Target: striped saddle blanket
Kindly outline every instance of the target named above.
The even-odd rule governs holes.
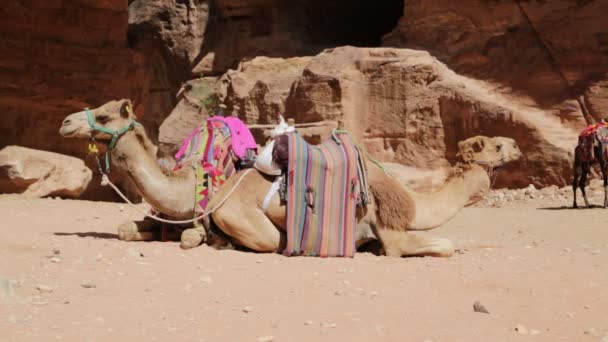
[[[368,198],[365,166],[358,150],[348,134],[334,132],[333,136],[318,146],[310,145],[296,133],[289,133],[279,138],[287,139],[288,156],[287,165],[287,244],[283,254],[291,256],[299,255],[329,257],[334,256],[353,257],[355,252],[354,232],[356,225],[356,205],[367,205]]]
[[[194,166],[196,177],[195,191],[196,213],[204,213],[211,198],[234,173],[243,159],[255,159],[255,150],[249,148],[241,159],[235,155],[232,132],[228,124],[222,120],[218,120],[214,118],[208,118],[205,124],[193,130],[183,143],[175,158],[177,162],[174,171],[178,170],[188,165]]]

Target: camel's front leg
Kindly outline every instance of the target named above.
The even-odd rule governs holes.
[[[441,238],[434,238],[426,237],[407,232],[382,228],[377,232],[382,243],[387,256],[393,256],[397,257],[406,256],[425,256],[448,257],[452,256],[454,252],[454,247],[451,241]]]
[[[578,208],[577,201],[576,191],[578,186],[579,178],[579,176],[582,171],[582,169],[580,165],[576,165],[576,160],[575,163],[573,170],[573,180],[572,184],[573,196],[573,208]]]
[[[590,172],[590,168],[588,167],[583,167],[582,173],[580,178],[579,185],[585,204],[586,207],[589,208],[590,204],[587,198],[586,194],[586,190],[585,190],[588,173]]]
[[[603,156],[601,160],[600,158],[600,167],[603,179],[604,193],[604,202],[603,207],[606,208],[608,207],[608,178],[607,161],[603,160]]]
[[[118,239],[125,241],[151,241],[157,239],[157,231],[160,226],[158,223],[146,217],[144,220],[138,221],[129,221],[122,224],[118,227]]]

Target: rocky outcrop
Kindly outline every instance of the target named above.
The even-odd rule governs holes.
[[[146,70],[149,76],[149,90],[144,110],[145,114],[143,122],[149,129],[149,137],[156,142],[158,135],[158,127],[177,104],[175,96],[184,81],[193,79],[197,73],[193,72],[193,68],[200,61],[210,14],[209,0],[166,1],[162,0],[129,0],[128,37],[129,46],[135,50],[141,52],[145,60]]]
[[[480,134],[515,138],[524,153],[522,160],[499,174],[496,186],[563,184],[569,179],[571,151],[576,142],[576,132],[564,126],[549,112],[541,110],[496,91],[491,84],[459,76],[426,52],[406,49],[342,47],[328,50],[310,59],[301,59],[291,73],[279,74],[275,71],[293,60],[259,58],[243,64],[238,70],[229,72],[223,77],[225,102],[228,108],[238,108],[235,112],[249,123],[272,122],[274,114],[284,109],[287,118],[293,118],[300,125],[299,129],[313,144],[327,137],[340,120],[372,155],[385,162],[396,162],[416,169],[423,174],[431,170],[444,170],[455,161],[458,141]],[[430,185],[443,178],[434,171]],[[265,91],[273,97],[259,96],[260,89],[270,89]]]
[[[51,152],[37,150],[16,146],[8,146],[0,151],[0,188],[2,193],[21,193],[28,197],[63,196],[77,198],[84,192],[92,178],[92,172],[80,159]]]
[[[194,70],[205,76],[219,76],[229,69],[234,69],[243,61],[250,60],[258,56],[286,58],[300,56],[315,55],[327,48],[344,45],[365,46],[380,46],[381,36],[392,29],[401,15],[403,7],[403,0],[386,0],[374,2],[366,0],[292,0],[288,1],[274,0],[215,0],[213,4],[201,60]]]
[[[378,2],[363,0],[247,0],[147,0],[107,1],[85,0],[61,1],[32,0],[0,2],[3,56],[0,62],[0,111],[0,147],[14,144],[84,157],[85,150],[81,143],[60,138],[56,131],[65,114],[120,98],[132,98],[135,110],[154,142],[160,142],[160,153],[169,156],[186,134],[214,109],[199,101],[208,84],[217,83],[217,97],[227,105],[226,112],[238,115],[254,127],[256,138],[262,143],[265,125],[274,122],[278,113],[286,113],[300,124],[299,129],[312,143],[322,140],[342,120],[377,158],[415,168],[422,176],[434,169],[431,184],[442,178],[435,174],[454,160],[455,142],[475,134],[511,136],[517,140],[526,156],[499,175],[497,186],[561,185],[569,181],[569,154],[577,131],[587,122],[608,116],[608,26],[603,24],[608,14],[608,2],[599,0],[511,1],[464,0],[460,1],[389,0]],[[91,188],[85,198],[109,198],[109,194]],[[391,47],[377,50],[333,47],[344,45]],[[391,48],[411,48],[430,52],[424,53]]]
[[[606,98],[605,84],[608,79],[608,27],[604,23],[608,15],[608,2],[591,0],[581,1],[566,0],[544,1],[500,1],[466,0],[457,2],[445,0],[434,1],[408,0],[405,4],[404,15],[395,29],[384,37],[384,46],[417,48],[429,51],[458,73],[496,83],[500,91],[514,95],[529,97],[531,103],[543,109],[550,110],[565,123],[574,122],[574,127],[579,127],[584,113],[596,119],[608,117]]]

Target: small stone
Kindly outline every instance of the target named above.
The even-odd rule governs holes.
[[[254,311],[254,308],[251,306],[247,306],[245,307],[241,310],[245,313],[250,313]]]
[[[209,284],[213,281],[212,280],[210,277],[204,277],[200,278],[200,281],[204,283]]]
[[[480,313],[484,313],[489,314],[489,311],[478,301],[474,303],[473,307],[474,311]]]
[[[54,263],[59,263],[61,262],[61,258],[57,257],[53,257],[49,260]]]
[[[270,342],[274,341],[274,336],[260,336],[262,337],[258,337],[257,341],[260,342]]]
[[[521,334],[526,335],[529,333],[527,328],[524,326],[520,324],[517,324],[515,328],[515,332],[516,331]]]
[[[94,260],[97,261],[101,261],[103,259],[103,255],[99,254],[95,256]]]
[[[323,328],[336,328],[337,325],[334,323],[332,323],[322,322],[321,325]]]
[[[306,320],[304,323],[304,325],[309,326],[313,325],[315,323],[311,320]]]
[[[90,281],[88,279],[87,281],[83,281],[81,284],[81,287],[89,289],[94,288],[96,288],[96,285]]]
[[[334,294],[337,296],[342,296],[346,293],[345,292],[341,290],[338,290],[334,291]]]
[[[347,280],[343,280],[343,284],[347,286],[350,286],[351,284],[351,282]]]
[[[54,248],[53,247],[52,252],[54,255],[59,255],[60,253],[60,249],[56,248]]]
[[[574,314],[570,312],[567,312],[566,315],[567,318],[573,318],[574,316]]]
[[[585,332],[582,332],[586,335],[595,336],[599,336],[599,335],[596,329],[594,328],[590,328],[583,331]]]
[[[379,292],[377,291],[372,291],[368,293],[370,294],[370,296],[374,297],[379,295]]]
[[[53,292],[54,289],[51,286],[43,284],[40,284],[36,285],[36,288],[39,292],[44,293],[49,293]]]
[[[119,207],[119,211],[123,212],[125,210],[125,206],[124,205],[120,205]]]
[[[567,253],[569,253],[573,250],[570,248],[564,248],[563,251]]]
[[[144,254],[134,248],[131,248],[127,249],[126,253],[130,256],[138,259],[144,257]]]
[[[263,263],[263,260],[262,259],[258,259],[257,258],[256,263],[259,264]]]

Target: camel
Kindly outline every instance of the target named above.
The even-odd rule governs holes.
[[[432,193],[418,193],[408,189],[373,163],[368,163],[368,177],[372,203],[365,208],[358,210],[356,235],[357,247],[373,239],[379,239],[384,254],[391,256],[433,256],[450,257],[454,252],[454,247],[450,240],[417,235],[410,231],[431,229],[441,225],[450,219],[465,206],[481,199],[490,188],[491,182],[488,173],[508,162],[516,160],[522,155],[513,139],[501,137],[490,138],[479,136],[459,142],[459,162],[454,166],[451,176],[442,188]],[[261,207],[274,179],[254,169],[242,170],[229,179],[209,203],[209,208],[217,208],[212,214],[212,220],[234,245],[258,252],[281,252],[286,240],[285,232],[286,208],[282,206],[278,195],[274,195],[265,211]],[[134,127],[121,135],[109,151],[113,167],[122,169],[136,186],[143,198],[157,210],[170,217],[178,219],[191,218],[194,213],[194,173],[188,169],[176,174],[165,172],[156,162],[153,145],[148,139],[142,127],[130,125]],[[134,117],[130,110],[131,102],[127,100],[109,102],[90,111],[95,123],[113,131],[129,126]],[[89,139],[93,136],[99,142],[110,143],[111,134],[91,130],[86,111],[66,116],[59,131],[63,137]],[[148,240],[153,238],[151,221],[129,222],[119,226],[119,238],[125,240]],[[181,235],[181,248],[192,248],[205,241],[204,231],[197,227],[184,230]]]
[[[379,239],[382,246],[382,252],[389,256],[434,256],[447,257],[452,255],[455,249],[449,240],[416,235],[409,231],[428,230],[440,226],[455,216],[460,209],[481,199],[490,188],[491,182],[488,172],[508,162],[519,159],[521,152],[513,139],[501,137],[492,138],[477,136],[459,143],[461,161],[452,169],[452,174],[444,186],[436,192],[425,194],[408,189],[373,163],[368,163],[369,188],[373,197],[372,203],[365,210],[359,210],[357,217],[356,244],[358,248],[372,239]],[[261,210],[263,202],[273,180],[255,170],[246,175],[232,197],[228,198],[212,215],[213,220],[223,232],[232,238],[235,245],[243,245],[257,252],[281,252],[284,248],[286,239],[285,230],[286,213],[285,206],[280,205],[279,195],[274,195],[266,211]],[[228,181],[210,202],[210,206],[215,206],[235,184],[238,179],[238,175]]]
[[[576,194],[577,187],[580,187],[586,207],[590,208],[590,204],[587,198],[585,189],[588,175],[595,162],[599,165],[603,180],[604,188],[604,208],[608,208],[608,160],[606,160],[606,142],[608,139],[608,129],[603,121],[598,124],[590,126],[580,135],[579,141],[575,149],[573,167],[573,180],[572,184],[573,192],[573,208],[578,208]],[[588,135],[582,135],[586,130],[591,130]]]

